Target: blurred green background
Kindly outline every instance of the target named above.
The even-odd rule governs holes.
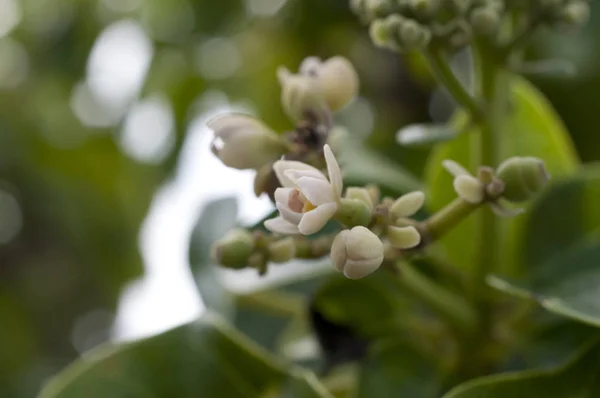
[[[208,116],[229,105],[253,112],[281,132],[292,127],[281,110],[275,70],[280,64],[294,69],[305,56],[345,55],[354,63],[361,76],[361,99],[339,115],[339,121],[378,152],[420,176],[428,152],[427,148],[408,149],[395,145],[395,132],[405,124],[430,120],[432,81],[416,59],[402,59],[372,46],[365,29],[350,12],[346,0],[0,0],[0,397],[33,397],[44,381],[88,349],[115,337],[114,321],[120,304],[130,310],[121,313],[121,336],[128,335],[127,327],[136,327],[136,333],[145,331],[134,305],[121,302],[127,286],[150,272],[165,274],[164,285],[146,306],[153,325],[168,327],[201,310],[201,303],[195,293],[183,298],[189,309],[172,308],[175,284],[169,283],[170,267],[186,258],[189,231],[204,203],[199,200],[227,192],[251,192],[251,176],[235,177],[231,172],[212,179],[214,163],[193,161],[197,156],[213,156],[198,145],[209,145],[202,124]],[[534,59],[563,57],[575,63],[577,76],[531,76],[532,81],[545,92],[568,127],[584,163],[600,160],[600,137],[597,120],[600,86],[600,4],[594,2],[591,25],[579,33],[568,36],[545,32],[538,34],[528,56]],[[177,207],[184,201],[191,214],[179,213],[180,221],[151,217],[161,206],[151,206],[153,199],[164,207]],[[155,240],[151,248],[139,244],[144,234],[147,219],[170,240]],[[264,201],[241,208],[249,219],[259,220],[268,208]],[[178,195],[158,195],[183,176],[187,187]],[[190,273],[184,273],[189,289],[193,289]],[[263,331],[258,317],[253,328]],[[190,170],[191,165],[204,165],[204,169]],[[445,104],[437,102],[435,116]]]

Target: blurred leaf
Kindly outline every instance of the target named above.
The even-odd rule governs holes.
[[[447,124],[440,125],[434,124],[412,124],[403,128],[396,133],[396,139],[399,144],[405,146],[424,146],[431,145],[456,138],[458,134],[457,129]]]
[[[453,389],[443,396],[445,398],[523,398],[540,397],[549,398],[580,397],[594,397],[600,395],[600,383],[598,377],[600,370],[600,346],[596,343],[578,354],[563,366],[551,371],[529,371],[505,373],[476,379],[465,383]]]
[[[312,378],[294,368],[290,368],[276,361],[245,337],[229,326],[218,316],[208,313],[197,321],[177,328],[157,336],[118,347],[105,347],[94,352],[87,358],[76,362],[48,383],[41,393],[39,398],[89,398],[180,397],[239,397],[258,396],[282,386],[303,392],[301,397],[328,397],[327,391]]]
[[[383,397],[401,397],[422,398],[439,396],[438,375],[434,364],[425,358],[413,347],[396,339],[390,339],[378,342],[371,347],[370,352],[362,367],[357,395],[360,398]]]
[[[577,168],[578,160],[569,136],[558,116],[544,97],[533,85],[519,77],[513,77],[512,90],[513,95],[510,114],[503,129],[504,135],[501,150],[501,159],[513,156],[535,156],[543,159],[552,177],[572,174]],[[426,176],[429,204],[432,210],[438,210],[453,200],[457,196],[452,188],[452,176],[441,167],[442,160],[452,159],[474,172],[478,166],[472,156],[472,143],[478,131],[466,131],[453,140],[434,149],[428,161]],[[441,246],[445,249],[449,262],[462,269],[469,270],[473,268],[476,257],[476,251],[479,246],[477,228],[481,212],[471,216],[440,240]],[[500,263],[507,274],[517,273],[517,244],[523,235],[523,226],[527,217],[520,217],[501,221],[503,230],[501,244],[503,249]],[[462,123],[463,115],[458,115],[455,122]],[[491,211],[486,208],[481,211]]]
[[[536,300],[540,305],[550,311],[600,327],[600,291],[598,287],[600,283],[600,211],[598,205],[600,201],[600,166],[594,166],[587,169],[575,177],[557,183],[535,204],[527,221],[525,238],[521,243],[523,256],[522,261],[527,273],[521,282],[512,283],[497,277],[490,278],[490,284],[503,291]]]

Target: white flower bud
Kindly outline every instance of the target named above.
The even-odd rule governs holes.
[[[482,202],[485,196],[485,186],[478,180],[474,177],[469,175],[460,175],[455,178],[453,185],[455,190],[459,196],[466,201],[473,204],[477,204]]]
[[[214,131],[214,136],[211,146],[212,152],[227,166],[238,169],[257,169],[265,164],[277,159],[287,151],[287,147],[282,138],[261,122],[249,116],[240,114],[229,114],[214,118],[207,123],[208,127]]]
[[[357,96],[359,85],[359,78],[357,73],[352,64],[346,58],[339,56],[335,56],[323,62],[317,70],[317,79],[330,110],[335,111],[341,109],[351,102]]]
[[[348,279],[360,279],[372,273],[379,268],[383,261],[384,257],[384,246],[378,237],[368,229],[362,226],[358,226],[348,230],[341,231],[334,239],[331,249],[331,257],[334,267],[345,275]]]
[[[298,121],[308,117],[317,121],[329,124],[329,111],[321,88],[316,80],[309,76],[297,75],[293,75],[281,69],[279,72],[280,80],[282,87],[281,103],[285,111],[291,119]]]
[[[421,241],[421,236],[417,229],[412,226],[402,227],[390,226],[387,231],[387,235],[389,240],[393,247],[400,249],[408,249],[413,248],[419,245]]]
[[[390,209],[393,214],[397,217],[409,217],[415,214],[423,206],[425,201],[425,197],[424,193],[419,191],[415,191],[404,195],[397,199],[394,203]]]

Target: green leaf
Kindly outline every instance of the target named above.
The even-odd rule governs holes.
[[[503,159],[513,156],[535,156],[544,160],[550,173],[554,178],[574,173],[578,166],[578,159],[569,135],[560,119],[549,103],[535,87],[522,78],[514,77],[512,83],[512,100],[510,113],[503,131],[505,135],[502,140],[501,155]],[[430,156],[426,170],[426,179],[430,209],[438,210],[454,199],[456,195],[452,188],[452,178],[441,166],[442,160],[449,159],[457,161],[473,172],[479,167],[471,155],[476,148],[472,148],[480,131],[468,130],[450,142],[436,147]],[[477,227],[482,212],[478,212],[465,220],[442,239],[440,245],[452,264],[466,270],[473,269],[476,256],[476,250],[479,245]],[[502,235],[502,258],[500,262],[507,274],[513,274],[519,271],[515,266],[517,262],[517,242],[522,239],[525,216],[501,221]],[[465,115],[457,115],[456,122],[460,124],[464,121]]]
[[[454,138],[458,135],[457,129],[447,124],[440,125],[432,124],[412,124],[403,128],[396,133],[396,139],[399,144],[405,146],[426,146],[450,140]]]
[[[395,339],[391,339],[378,342],[372,347],[367,358],[364,363],[361,370],[357,398],[383,397],[417,397],[422,398],[439,396],[439,388],[437,371],[432,363],[413,347]]]
[[[527,271],[524,277],[515,282],[497,277],[489,278],[490,285],[508,293],[532,299],[548,310],[567,317],[596,326],[600,326],[600,267],[600,211],[598,207],[600,200],[600,166],[594,166],[585,170],[575,177],[556,183],[533,207],[525,225],[525,236],[521,242],[522,262]]]
[[[598,377],[600,370],[600,347],[597,343],[592,346],[588,346],[563,366],[553,370],[545,371],[529,371],[505,373],[476,379],[460,385],[444,395],[444,398],[527,398],[536,397],[553,398],[576,397],[591,397],[600,396],[600,385]]]
[[[177,328],[157,336],[118,347],[105,347],[94,351],[87,357],[77,361],[47,384],[39,398],[100,398],[191,397],[253,397],[291,388],[302,393],[301,397],[329,397],[327,391],[313,378],[295,368],[291,368],[271,358],[268,354],[223,321],[220,317],[208,313],[197,321]]]

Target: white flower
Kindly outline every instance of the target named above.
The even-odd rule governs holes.
[[[319,170],[302,162],[281,160],[276,162],[273,168],[282,186],[275,191],[275,199],[280,216],[270,220],[265,221],[265,227],[273,232],[284,234],[299,234],[308,235],[316,233],[324,227],[338,209],[342,191],[342,178],[339,166],[329,146],[325,144],[324,151],[328,172],[329,179]]]
[[[348,230],[343,230],[336,236],[332,244],[331,251],[331,257],[334,267],[345,275],[348,279],[357,279],[362,278],[372,273],[379,268],[383,261],[384,257],[384,246],[378,237],[368,229],[362,226],[358,226]]]
[[[238,169],[257,169],[267,163],[277,159],[286,152],[287,148],[281,137],[257,119],[243,114],[228,114],[211,119],[206,125],[215,132],[211,147],[213,153],[227,166]]]
[[[463,167],[458,163],[451,160],[444,160],[442,164],[445,169],[455,177],[453,183],[454,189],[461,198],[470,203],[475,204],[481,203],[485,197],[485,185],[471,174]]]

